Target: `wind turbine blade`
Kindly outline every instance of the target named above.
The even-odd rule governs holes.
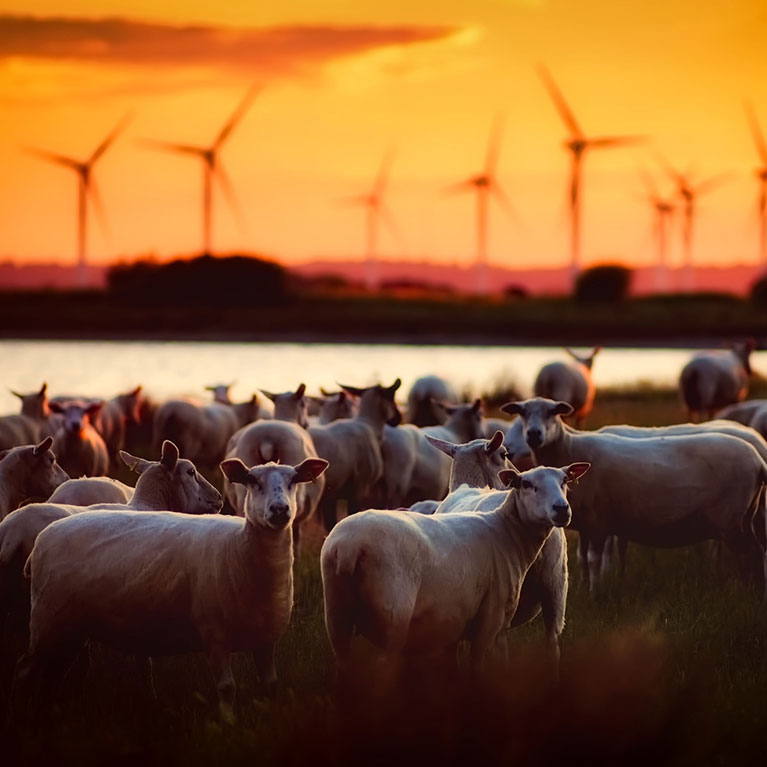
[[[94,178],[91,175],[86,186],[87,191],[90,198],[100,226],[104,234],[109,241],[112,237],[112,232],[106,214],[99,188]]]
[[[697,184],[694,189],[695,194],[704,194],[709,193],[724,184],[732,177],[732,173],[726,171]]]
[[[149,139],[141,139],[137,142],[145,147],[154,149],[198,156],[204,156],[206,149],[190,145],[180,144]]]
[[[489,176],[493,176],[497,167],[503,134],[504,122],[504,118],[502,114],[498,114],[495,119],[489,139],[485,158],[484,173]]]
[[[226,198],[238,226],[242,233],[246,233],[249,229],[245,215],[237,197],[230,179],[222,164],[218,162],[213,173]]]
[[[88,165],[93,165],[104,153],[124,129],[127,124],[132,117],[132,113],[126,113],[113,130],[97,147],[91,155],[87,162]]]
[[[250,105],[255,98],[260,92],[261,88],[257,86],[252,86],[242,101],[220,131],[213,144],[213,148],[216,149],[222,145],[228,138],[244,116]]]
[[[64,166],[74,170],[80,172],[82,164],[76,160],[65,156],[34,148],[23,148],[26,153],[52,163]]]
[[[443,192],[446,194],[454,194],[469,191],[473,191],[475,188],[475,183],[474,178],[469,178],[469,179],[444,187]]]
[[[667,159],[663,154],[656,150],[654,154],[657,161],[671,179],[679,186],[686,184],[686,179]]]
[[[750,102],[745,102],[744,106],[749,124],[756,147],[762,163],[767,165],[767,143],[759,125],[754,109]]]
[[[519,223],[519,217],[510,199],[503,188],[496,182],[493,182],[490,187],[490,192],[497,202],[507,215],[511,219],[517,223]]]
[[[396,240],[398,245],[404,253],[408,250],[406,241],[389,207],[385,205],[381,205],[378,210],[378,212],[382,220]]]
[[[385,152],[374,183],[372,196],[381,198],[384,194],[388,182],[390,171],[396,156],[396,146],[390,146]]]
[[[646,141],[646,137],[642,136],[608,136],[606,137],[600,137],[592,139],[588,139],[587,144],[588,148],[612,148],[640,143]]]
[[[556,108],[565,124],[570,130],[574,137],[579,138],[583,138],[584,134],[576,120],[573,113],[555,82],[548,69],[541,64],[538,68],[539,74]]]

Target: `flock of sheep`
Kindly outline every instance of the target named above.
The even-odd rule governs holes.
[[[479,670],[506,647],[506,631],[542,615],[555,674],[567,603],[568,571],[565,526],[579,532],[579,561],[591,589],[629,543],[671,548],[713,539],[731,549],[744,577],[764,590],[767,579],[767,401],[747,400],[750,343],[729,350],[698,353],[682,371],[679,385],[692,419],[720,411],[718,419],[659,428],[618,425],[587,432],[577,428],[594,404],[590,370],[597,352],[542,367],[531,398],[502,406],[514,420],[483,418],[481,400],[461,404],[449,384],[434,375],[417,380],[408,395],[406,424],[395,401],[400,382],[307,395],[304,384],[285,394],[259,391],[243,403],[231,403],[227,386],[211,386],[212,402],[177,399],[151,404],[138,388],[107,401],[69,396],[49,398],[46,386],[21,398],[21,414],[0,417],[0,621],[18,614],[29,619],[29,648],[16,665],[13,700],[22,707],[43,702],[86,643],[93,639],[140,657],[151,675],[151,657],[205,651],[216,681],[222,719],[235,720],[235,685],[230,656],[243,650],[252,653],[266,693],[276,686],[274,647],[289,625],[293,604],[293,563],[302,532],[312,525],[326,536],[320,554],[327,632],[341,678],[352,668],[352,638],[361,634],[380,651],[384,666],[413,655],[455,661],[459,642],[468,641],[472,669]],[[110,477],[119,462],[138,475],[134,488]],[[223,497],[197,469],[223,473]],[[160,460],[134,456],[143,439]]]

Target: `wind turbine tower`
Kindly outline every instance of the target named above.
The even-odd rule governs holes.
[[[767,275],[767,142],[759,124],[752,106],[747,103],[745,107],[761,166],[756,169],[755,173],[759,183],[759,194],[758,207],[760,223],[759,240],[759,256],[762,273]]]

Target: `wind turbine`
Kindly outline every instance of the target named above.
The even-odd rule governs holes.
[[[653,226],[657,249],[657,255],[655,281],[655,292],[665,292],[669,290],[667,255],[667,246],[668,226],[673,215],[675,207],[671,200],[661,197],[653,180],[649,174],[643,174],[644,181],[648,191],[645,199],[650,202],[653,208],[654,217]]]
[[[719,174],[697,183],[693,183],[689,173],[683,174],[668,162],[662,155],[658,154],[658,160],[676,185],[677,189],[677,195],[682,205],[683,220],[682,225],[683,249],[683,287],[685,291],[692,292],[695,287],[693,249],[693,237],[696,206],[698,196],[712,191],[717,187],[721,185],[729,174]]]
[[[565,142],[565,146],[572,156],[569,199],[571,220],[571,258],[570,269],[573,282],[577,276],[580,267],[581,249],[581,235],[580,231],[581,215],[582,163],[586,150],[612,148],[633,144],[643,140],[641,136],[607,136],[592,138],[586,136],[550,73],[545,67],[541,66],[538,72],[562,120],[570,132],[570,138]]]
[[[393,216],[385,198],[391,169],[395,156],[395,149],[391,146],[385,153],[370,191],[347,199],[349,204],[365,207],[365,282],[367,290],[374,291],[379,287],[380,280],[378,252],[378,242],[379,222],[383,222],[398,239],[401,237]]]
[[[260,88],[252,87],[220,130],[212,144],[206,147],[150,140],[141,142],[157,149],[193,156],[202,160],[203,166],[203,255],[211,255],[212,212],[213,198],[213,177],[217,180],[236,218],[242,224],[243,218],[230,179],[221,162],[219,154],[222,147],[244,116],[250,105],[260,90]]]
[[[94,165],[104,154],[127,124],[130,115],[126,115],[98,146],[84,162],[62,155],[30,147],[26,151],[44,160],[73,170],[78,175],[77,248],[77,282],[80,289],[87,286],[87,236],[88,202],[89,198],[103,226],[105,219],[103,204],[93,174]]]
[[[759,183],[759,200],[758,205],[760,220],[759,254],[763,273],[767,273],[767,142],[761,130],[752,106],[746,102],[745,108],[758,154],[761,162],[761,167],[757,168],[755,172]]]
[[[508,213],[512,213],[510,201],[495,176],[500,152],[503,127],[503,118],[498,115],[492,128],[486,151],[484,165],[481,172],[448,188],[448,191],[474,191],[476,195],[476,233],[477,239],[475,261],[475,289],[478,294],[487,294],[489,290],[489,277],[487,257],[489,206],[491,195]]]

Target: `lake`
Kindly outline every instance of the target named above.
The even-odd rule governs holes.
[[[183,394],[205,396],[204,385],[235,382],[232,393],[237,401],[247,398],[254,387],[283,392],[305,382],[312,393],[322,386],[335,389],[335,381],[360,387],[376,381],[389,385],[398,375],[403,381],[403,398],[415,378],[431,372],[445,377],[460,389],[468,388],[477,393],[502,380],[514,381],[523,392],[530,392],[538,369],[548,361],[569,359],[563,350],[557,347],[435,346],[338,344],[117,341],[30,341],[0,340],[0,413],[17,412],[18,401],[8,389],[26,392],[38,388],[43,380],[49,383],[49,393],[111,397],[140,383],[151,396],[161,399]],[[594,365],[594,378],[598,387],[633,384],[641,381],[674,386],[682,367],[694,349],[618,348],[602,350]],[[758,352],[751,357],[756,370],[767,370],[767,352]]]

